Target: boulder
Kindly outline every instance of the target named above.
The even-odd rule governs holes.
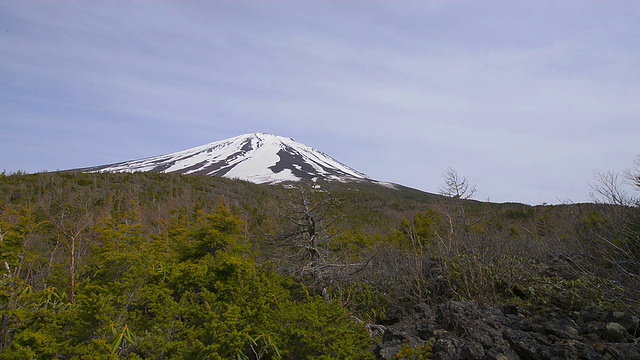
[[[634,337],[637,332],[637,319],[624,313],[600,314],[593,310],[586,309],[580,312],[565,314],[552,314],[530,315],[511,303],[496,308],[479,305],[473,302],[450,301],[442,304],[431,306],[421,305],[414,308],[414,312],[395,324],[388,326],[383,339],[376,351],[380,359],[392,359],[405,346],[413,346],[417,349],[424,349],[426,344],[430,344],[432,350],[431,359],[462,359],[466,360],[487,359],[491,360],[524,359],[540,360],[573,359],[599,360],[620,358],[640,360],[640,339]]]

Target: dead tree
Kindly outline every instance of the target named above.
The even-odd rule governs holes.
[[[469,222],[464,203],[474,195],[476,191],[476,187],[471,185],[466,177],[461,177],[453,168],[449,167],[445,172],[445,184],[440,189],[440,194],[454,199],[456,203],[459,219],[461,223],[465,238],[469,244],[471,241],[471,236],[469,226]],[[455,231],[453,222],[450,215],[445,212],[450,226],[450,239],[452,242]]]
[[[275,242],[281,248],[285,249],[283,269],[286,274],[292,275],[310,283],[311,286],[323,289],[331,282],[336,279],[359,271],[370,263],[371,259],[357,263],[342,263],[338,255],[331,252],[330,241],[338,232],[338,223],[342,216],[336,212],[336,207],[340,204],[339,200],[328,191],[315,184],[304,184],[289,188],[291,192],[285,206],[280,208],[280,215],[285,224],[284,229],[276,238]]]

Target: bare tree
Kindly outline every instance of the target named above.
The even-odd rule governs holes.
[[[50,222],[55,228],[59,234],[57,239],[56,250],[62,241],[61,236],[68,241],[69,251],[69,268],[70,290],[70,299],[71,303],[75,302],[76,283],[77,271],[78,267],[77,265],[78,255],[77,251],[81,244],[85,230],[93,224],[93,218],[86,203],[76,206],[68,203],[62,207],[57,215],[49,214]]]
[[[638,155],[634,161],[634,168],[627,169],[625,173],[626,178],[635,189],[635,190],[640,191],[640,155]],[[635,205],[640,206],[640,204],[637,197],[635,197],[636,203]]]
[[[337,224],[343,215],[334,210],[341,202],[328,191],[315,184],[303,184],[291,188],[290,196],[285,207],[280,209],[280,216],[284,219],[286,224],[283,231],[276,238],[275,243],[289,254],[283,257],[286,262],[282,267],[283,272],[311,281],[310,285],[323,289],[330,283],[337,279],[346,277],[350,274],[360,271],[370,263],[372,258],[362,262],[350,263],[343,263],[338,255],[330,252],[330,242],[339,232]]]
[[[470,240],[470,236],[469,225],[467,216],[464,205],[464,201],[470,199],[476,191],[476,187],[470,184],[467,178],[459,176],[456,170],[450,167],[445,172],[444,176],[445,178],[445,182],[444,186],[440,188],[440,194],[455,199],[457,204],[458,209],[464,232],[467,240]],[[453,232],[453,225],[450,218],[449,218],[452,234]]]
[[[633,179],[633,173],[628,169],[626,178],[618,173],[613,171],[596,171],[594,174],[595,183],[591,184],[592,191],[590,196],[595,203],[622,206],[632,206],[636,205],[638,200],[629,191],[628,183],[626,179]]]
[[[338,220],[338,216],[330,215],[330,210],[337,204],[337,200],[327,193],[321,193],[314,186],[301,185],[292,189],[295,190],[287,200],[288,203],[281,212],[281,216],[285,219],[288,225],[286,230],[279,236],[279,240],[283,240],[299,249],[299,254],[314,263],[326,261],[326,253],[328,245],[332,235],[328,230]]]
[[[7,276],[11,276],[11,270],[8,261],[4,261],[3,264],[7,272]],[[4,238],[7,233],[7,231],[5,231],[3,232],[1,228],[0,231],[0,249],[1,249]]]
[[[471,198],[476,192],[476,187],[470,184],[467,177],[462,177],[458,175],[457,171],[450,167],[444,172],[445,182],[444,186],[440,187],[440,193],[445,196],[451,197],[464,200]]]
[[[594,228],[590,228],[591,236],[595,239],[597,246],[592,246],[588,251],[596,260],[605,261],[609,266],[613,266],[619,274],[629,279],[637,281],[640,277],[640,199],[632,190],[640,191],[640,156],[635,161],[635,168],[627,170],[623,175],[610,171],[594,173],[595,183],[591,185],[592,189],[591,197],[594,202],[603,206],[604,223]]]

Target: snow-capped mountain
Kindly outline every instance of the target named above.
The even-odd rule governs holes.
[[[367,176],[345,165],[326,154],[291,139],[271,134],[253,133],[215,142],[174,153],[107,165],[78,169],[85,172],[153,172],[207,175],[246,180],[255,183],[277,183],[287,181],[295,181],[321,179],[331,181],[358,181],[369,180]]]

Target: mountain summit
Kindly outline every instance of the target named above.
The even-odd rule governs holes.
[[[207,175],[246,180],[255,183],[277,183],[287,181],[313,180],[320,179],[330,181],[358,181],[369,180],[367,176],[345,165],[326,154],[291,139],[271,134],[253,133],[215,142],[174,153],[107,165],[78,169],[84,172],[153,172]]]

